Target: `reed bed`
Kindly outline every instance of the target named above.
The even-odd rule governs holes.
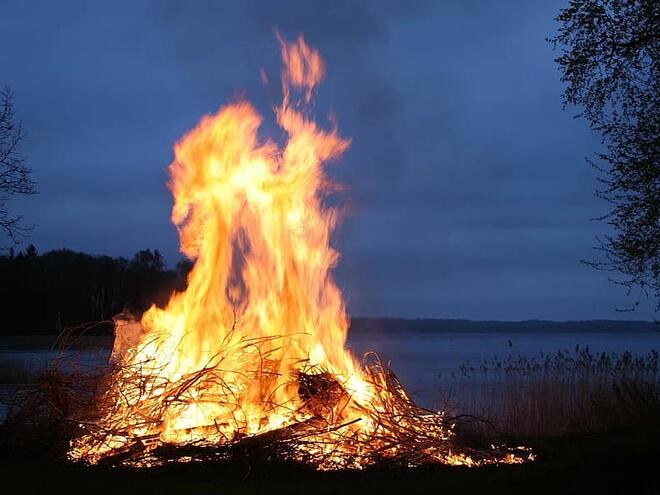
[[[453,376],[447,401],[455,409],[464,414],[482,419],[471,424],[470,428],[481,431],[493,428],[506,437],[545,437],[576,433],[591,433],[645,423],[656,424],[660,421],[660,376],[658,351],[653,350],[643,356],[628,352],[614,353],[592,353],[588,347],[576,346],[574,350],[560,350],[553,354],[541,354],[536,357],[517,355],[487,360],[476,366],[466,361]]]

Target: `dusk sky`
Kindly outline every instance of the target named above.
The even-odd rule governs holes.
[[[279,99],[279,49],[273,29],[290,39],[301,32],[327,63],[327,77],[317,93],[317,116],[323,123],[331,112],[336,115],[341,134],[353,140],[342,162],[329,165],[328,174],[349,187],[342,196],[350,213],[334,238],[342,257],[335,273],[353,315],[521,320],[530,319],[654,318],[652,300],[632,314],[615,311],[630,306],[636,298],[607,280],[609,275],[584,265],[580,260],[597,258],[594,237],[608,232],[603,224],[590,220],[607,212],[607,204],[594,197],[597,175],[583,160],[598,150],[600,141],[583,120],[573,118],[579,109],[561,109],[562,87],[551,46],[544,39],[555,31],[554,18],[565,1],[355,1],[33,2],[8,0],[2,3],[3,49],[0,53],[0,84],[12,87],[17,114],[29,134],[22,147],[37,181],[39,195],[12,200],[11,207],[35,227],[29,239],[41,252],[62,247],[98,254],[131,257],[139,248],[158,248],[172,267],[180,258],[176,231],[170,222],[171,197],[165,183],[174,143],[204,115],[241,95],[252,101],[269,121],[264,131],[273,130],[271,109]],[[259,70],[267,72],[272,83],[263,86]]]

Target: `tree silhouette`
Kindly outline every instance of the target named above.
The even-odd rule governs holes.
[[[563,94],[564,104],[580,106],[583,110],[582,115],[602,137],[607,150],[598,154],[599,164],[589,160],[601,173],[598,195],[612,205],[611,211],[601,218],[613,228],[614,234],[597,238],[598,247],[604,254],[604,261],[590,262],[596,268],[619,272],[624,278],[616,281],[631,290],[637,287],[640,295],[652,292],[656,302],[656,310],[660,308],[660,2],[652,0],[571,0],[566,8],[562,9],[556,19],[560,26],[557,35],[549,40],[555,47],[561,48],[561,54],[556,60],[562,74],[561,80],[567,84]]]
[[[7,203],[10,196],[20,194],[32,194],[36,192],[34,183],[31,177],[32,170],[26,166],[24,159],[20,153],[20,145],[25,137],[21,124],[16,122],[11,91],[7,88],[0,90],[0,229],[16,244],[17,237],[25,233],[27,229],[21,225],[21,217],[9,214]]]
[[[112,324],[106,320],[126,309],[137,316],[153,304],[164,305],[173,291],[180,291],[185,288],[186,280],[185,274],[165,269],[162,257],[157,250],[146,249],[138,252],[130,261],[122,257],[95,256],[66,249],[53,250],[40,254],[34,245],[30,245],[14,257],[10,253],[0,257],[0,334],[23,333],[50,333],[59,331],[61,327],[73,326],[85,322],[107,321],[105,326],[101,325],[97,330],[111,332]]]
[[[28,258],[34,258],[38,256],[38,251],[36,247],[32,244],[29,244],[25,251],[25,256]]]
[[[162,271],[165,265],[164,259],[157,248],[153,252],[149,249],[137,251],[131,262],[131,268],[132,268],[138,271]]]

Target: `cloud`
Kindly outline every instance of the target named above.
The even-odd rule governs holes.
[[[578,262],[592,255],[593,236],[606,228],[588,220],[607,211],[593,195],[595,174],[582,161],[599,146],[594,134],[560,107],[561,84],[545,37],[550,33],[558,6],[548,2],[471,3],[460,1],[274,1],[219,2],[209,0],[189,4],[172,1],[101,4],[43,4],[37,9],[21,1],[2,6],[7,38],[21,41],[0,54],[0,68],[15,92],[17,110],[30,133],[24,150],[36,172],[40,195],[12,203],[36,228],[31,239],[41,251],[62,246],[129,257],[137,248],[158,247],[172,263],[177,259],[176,233],[169,223],[170,197],[165,185],[172,144],[202,116],[241,93],[248,97],[267,118],[263,132],[278,135],[269,112],[278,100],[279,55],[273,28],[289,38],[301,33],[322,52],[329,73],[318,93],[317,115],[322,122],[329,113],[337,116],[341,133],[353,139],[343,163],[329,165],[328,173],[349,187],[340,199],[349,203],[350,214],[335,241],[344,256],[336,272],[353,313],[421,316],[586,318],[622,316],[613,311],[625,295]],[[258,74],[263,67],[272,82],[263,87]],[[623,316],[639,318],[649,312]]]

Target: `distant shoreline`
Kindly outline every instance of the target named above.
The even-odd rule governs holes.
[[[629,333],[660,334],[660,324],[647,321],[595,320],[557,322],[553,321],[537,320],[511,322],[503,321],[482,321],[458,319],[417,319],[366,317],[356,317],[351,319],[349,337],[406,334],[430,334],[466,333],[535,334],[561,333],[588,334],[607,333],[614,334]],[[0,351],[48,349],[54,344],[57,337],[55,334],[34,334],[27,332],[22,334],[10,334],[0,335]],[[93,348],[112,346],[112,334],[110,328],[100,334],[87,335],[78,339],[76,347]]]
[[[400,333],[633,333],[660,333],[660,324],[652,321],[598,320],[566,321],[533,320],[521,321],[485,321],[461,319],[417,319],[395,318],[365,317],[353,317],[351,321],[350,332],[357,333],[375,334]]]

